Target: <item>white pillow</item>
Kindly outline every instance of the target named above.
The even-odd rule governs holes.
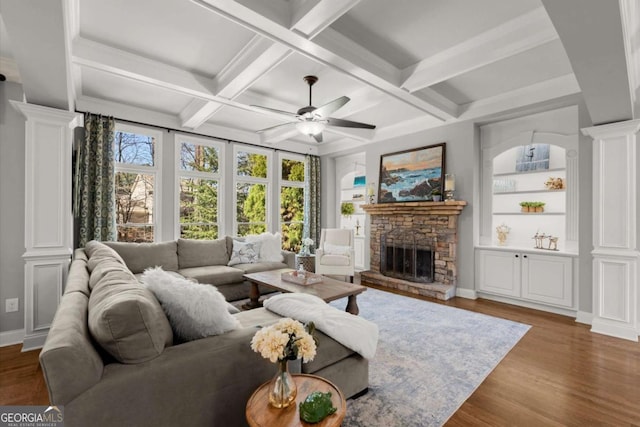
[[[261,244],[259,252],[259,262],[283,262],[284,258],[282,254],[282,237],[280,233],[273,234],[268,232],[266,232],[259,235],[249,235],[245,237],[245,241],[250,242],[260,242]]]
[[[175,276],[165,271],[160,267],[156,267],[145,270],[141,278],[143,285],[154,293],[165,312],[175,334],[183,340],[187,341],[220,334],[237,329],[241,326],[239,321],[228,312],[228,304],[222,294],[213,285],[195,283],[185,278]]]
[[[351,251],[351,247],[349,246],[336,245],[324,242],[324,250],[325,254],[338,255],[344,255],[349,256]]]
[[[247,242],[243,242],[233,239],[233,248],[231,256],[227,266],[232,266],[238,264],[254,263],[258,262],[258,252],[255,247],[256,243]]]

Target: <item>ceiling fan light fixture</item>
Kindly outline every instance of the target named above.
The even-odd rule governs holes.
[[[326,123],[315,121],[302,121],[295,124],[298,131],[305,135],[311,136],[316,135],[322,132],[326,126]]]

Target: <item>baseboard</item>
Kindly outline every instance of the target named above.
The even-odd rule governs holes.
[[[48,331],[43,333],[34,334],[30,336],[25,336],[23,341],[23,345],[22,352],[30,351],[39,349],[43,347],[45,341],[47,336]]]
[[[0,332],[0,347],[3,347],[18,344],[22,344],[25,334],[25,329],[18,329],[20,330],[15,330]]]
[[[484,293],[479,293],[477,297],[517,306],[538,310],[552,313],[570,317],[576,319],[576,311],[568,309],[540,304],[535,303],[492,294]]]
[[[456,290],[456,296],[459,297],[476,300],[478,297],[476,291],[472,289],[461,288],[457,287]]]
[[[639,338],[638,331],[629,325],[623,324],[619,324],[610,320],[597,318],[593,320],[592,325],[591,332],[597,333],[627,340],[638,342]]]
[[[576,317],[575,322],[590,325],[592,324],[593,314],[589,312],[578,311],[576,315]]]

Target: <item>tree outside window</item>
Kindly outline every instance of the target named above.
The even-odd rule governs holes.
[[[255,153],[247,151],[238,151],[236,154],[236,209],[237,235],[242,236],[250,234],[259,234],[267,231],[267,225],[268,161],[268,156],[264,154]]]
[[[280,226],[283,239],[283,249],[298,252],[300,249],[303,236],[304,208],[304,196],[305,166],[304,161],[286,158],[282,158],[281,163],[280,206]]]

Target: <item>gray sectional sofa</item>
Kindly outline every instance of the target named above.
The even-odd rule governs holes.
[[[181,343],[175,342],[169,323],[154,295],[139,282],[137,277],[146,267],[160,265],[167,270],[205,283],[210,280],[225,294],[234,298],[246,295],[233,287],[244,287],[241,274],[259,266],[235,266],[236,273],[205,249],[221,242],[184,242],[179,241],[147,245],[110,243],[111,248],[95,242],[75,251],[62,299],[39,358],[47,385],[51,404],[64,406],[65,426],[177,426],[243,426],[246,402],[254,390],[275,375],[276,366],[251,350],[249,342],[259,327],[274,323],[281,317],[263,308],[233,314],[241,324],[240,328],[223,334]],[[348,398],[367,390],[368,384],[368,361],[321,332],[316,331],[320,349],[312,362],[302,365],[299,360],[289,362],[292,371],[318,375],[333,381]],[[207,256],[214,265],[200,265]]]

